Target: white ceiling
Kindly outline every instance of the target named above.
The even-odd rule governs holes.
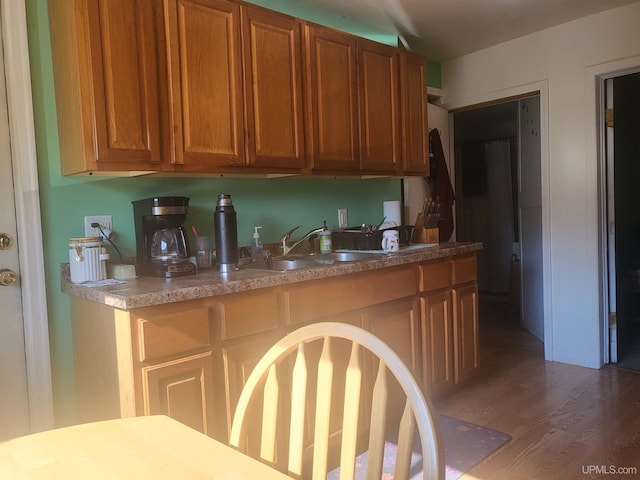
[[[476,51],[556,25],[626,4],[634,3],[639,0],[301,0],[302,2],[345,17],[355,22],[376,27],[386,32],[396,32],[406,43],[410,50],[417,51],[433,61],[443,61]]]

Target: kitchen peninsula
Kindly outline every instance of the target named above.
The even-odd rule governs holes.
[[[165,414],[225,442],[237,400],[245,380],[255,364],[269,347],[291,330],[308,323],[331,320],[352,323],[373,332],[396,350],[421,381],[428,396],[438,396],[457,388],[478,366],[478,300],[476,254],[482,245],[477,243],[451,243],[435,246],[413,245],[393,254],[378,255],[368,259],[281,272],[245,268],[225,274],[211,270],[192,276],[169,280],[142,277],[123,284],[94,288],[72,284],[63,268],[62,290],[71,296],[71,304],[78,416],[81,422],[138,415]]]

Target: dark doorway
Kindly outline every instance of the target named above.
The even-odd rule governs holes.
[[[518,194],[517,190],[518,118],[518,101],[512,101],[454,113],[456,217],[457,221],[456,237],[458,241],[474,241],[483,243],[483,248],[478,253],[479,289],[482,297],[500,301],[508,301],[513,284],[510,277],[510,268],[513,245],[518,241]]]
[[[618,366],[640,370],[640,122],[637,115],[640,110],[640,73],[613,78],[613,95],[614,163],[615,246],[617,347],[618,345]]]
[[[454,113],[454,122],[457,240],[482,242],[483,248],[478,254],[478,281],[481,301],[502,304],[510,313],[509,317],[535,335],[540,341],[544,341],[544,319],[542,237],[542,195],[540,117],[540,95],[536,92],[517,99]]]

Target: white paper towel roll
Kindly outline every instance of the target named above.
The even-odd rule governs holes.
[[[386,217],[385,222],[395,222],[398,226],[401,225],[401,205],[400,201],[383,201],[383,215]]]

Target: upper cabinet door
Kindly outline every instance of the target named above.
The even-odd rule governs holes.
[[[163,13],[166,77],[165,91],[169,99],[166,137],[167,150],[174,166],[183,166],[177,171],[205,171],[212,167],[245,165],[243,124],[241,46],[240,41],[240,5],[223,0],[163,0]]]
[[[148,1],[116,0],[49,0],[49,9],[56,93],[62,174],[67,175],[81,173],[156,170],[161,159],[160,144],[159,107],[156,48],[152,6]]]
[[[301,36],[300,20],[263,9],[243,5],[241,9],[242,13],[242,36],[244,67],[244,87],[247,117],[247,153],[249,165],[264,167],[281,167],[302,168],[304,164],[304,139]]]
[[[311,166],[314,170],[359,171],[358,135],[356,59],[356,41],[354,36],[315,25],[305,24],[307,111],[307,150]]]
[[[358,76],[360,112],[360,132],[361,166],[363,172],[396,174],[400,167],[401,142],[399,92],[399,56],[398,49],[390,46],[358,38]]]
[[[403,170],[408,173],[416,173],[427,175],[429,170],[428,145],[427,105],[426,90],[426,61],[424,57],[405,51],[401,56],[401,84],[403,131],[404,136],[403,151]]]

